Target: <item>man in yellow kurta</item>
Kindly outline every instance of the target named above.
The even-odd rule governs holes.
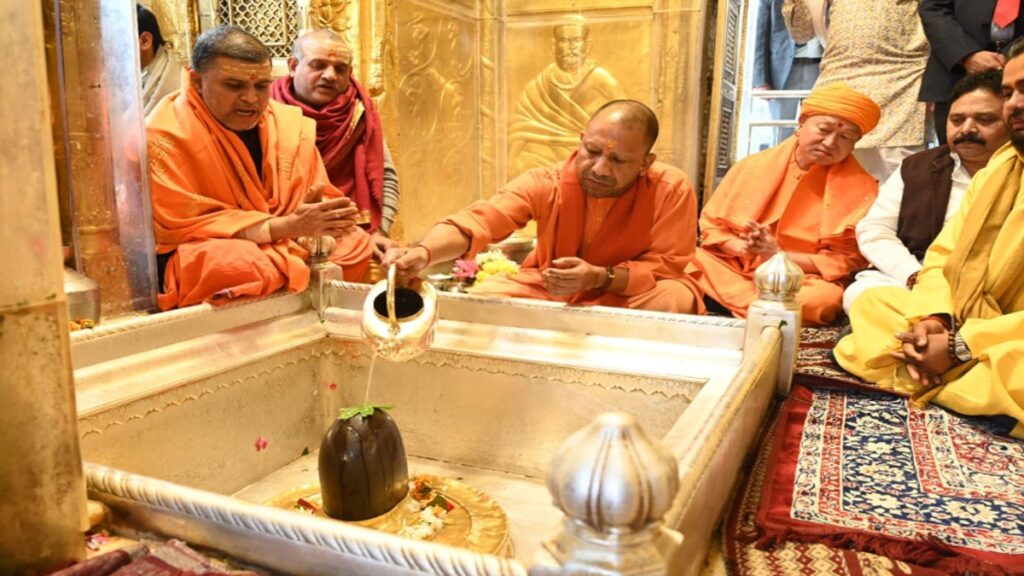
[[[854,272],[868,265],[856,246],[855,227],[877,196],[877,182],[862,169],[851,153],[857,140],[876,125],[881,111],[870,98],[839,83],[813,90],[803,104],[800,124],[794,136],[775,147],[742,160],[731,168],[700,215],[702,242],[690,269],[709,299],[742,318],[757,295],[752,277],[757,267],[776,252],[783,249],[806,274],[798,299],[803,305],[803,320],[809,326],[829,325],[842,309],[842,291]]]
[[[1009,95],[1002,111],[1011,133],[1011,144],[1001,148],[971,182],[959,211],[930,246],[912,292],[897,288],[871,288],[856,300],[850,312],[852,334],[842,339],[834,352],[841,367],[882,388],[912,394],[919,401],[930,401],[967,415],[1007,415],[1018,421],[1011,435],[1024,439],[1024,189],[1021,181],[1024,163],[1024,42],[1012,45],[1002,79],[1003,93]]]
[[[433,262],[441,262],[479,251],[491,242],[502,240],[532,220],[537,221],[538,245],[513,278],[493,277],[472,288],[472,293],[670,312],[693,313],[703,310],[696,284],[684,270],[693,256],[696,243],[696,199],[691,185],[682,170],[656,162],[651,150],[658,133],[658,121],[651,110],[637,101],[619,100],[608,103],[594,114],[581,137],[579,147],[567,161],[523,173],[488,200],[481,200],[435,225],[416,246],[390,251],[384,264],[394,263],[405,277],[414,275]]]

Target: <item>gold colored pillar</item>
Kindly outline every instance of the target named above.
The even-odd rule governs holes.
[[[75,247],[81,271],[100,285],[103,317],[155,308],[156,285],[155,262],[148,183],[144,178],[145,149],[139,86],[140,69],[134,0],[54,0],[59,14],[60,30],[60,56],[63,91],[50,96],[63,102],[68,156],[67,181],[70,191]]]
[[[6,232],[0,255],[5,272],[0,287],[0,427],[0,519],[0,574],[37,574],[84,557],[85,494],[76,427],[76,415],[69,344],[67,310],[62,285],[61,242],[48,94],[41,3],[0,3],[0,19],[4,24],[4,34],[0,35],[0,49],[8,57],[7,72],[19,81],[0,84],[0,115],[6,122],[0,137],[0,228]]]
[[[200,15],[198,0],[147,0],[140,3],[149,7],[158,20],[162,34],[169,45],[171,52],[179,63],[188,63],[190,59],[192,46],[199,33]]]
[[[72,218],[73,209],[67,170],[67,145],[65,136],[64,107],[62,98],[52,96],[63,94],[62,76],[60,72],[60,31],[61,25],[57,8],[59,0],[42,0],[42,8],[47,68],[47,75],[50,98],[49,98],[53,132],[53,150],[58,190],[62,245],[67,246],[74,246],[74,228]],[[79,263],[71,262],[72,267],[79,268]]]

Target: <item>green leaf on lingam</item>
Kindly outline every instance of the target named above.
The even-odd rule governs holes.
[[[393,408],[393,405],[383,405],[368,404],[364,405],[351,406],[344,408],[340,411],[339,420],[347,420],[352,418],[357,415],[361,415],[365,418],[372,416],[375,410],[389,410]]]

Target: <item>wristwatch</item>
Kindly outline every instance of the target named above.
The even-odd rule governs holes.
[[[965,341],[965,340],[960,332],[956,332],[952,337],[950,341],[950,354],[958,363],[965,363],[972,360],[973,356]]]

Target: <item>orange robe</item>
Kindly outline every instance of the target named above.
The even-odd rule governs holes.
[[[528,171],[514,179],[488,200],[478,201],[444,221],[458,228],[472,240],[467,255],[474,255],[489,243],[503,239],[532,220],[537,220],[538,244],[513,278],[493,277],[472,288],[473,293],[674,312],[690,313],[703,310],[697,285],[684,270],[694,254],[696,242],[696,199],[690,182],[680,170],[665,164],[654,163],[623,196],[610,199],[590,199],[580,187],[575,168],[575,155],[564,163]],[[569,296],[555,296],[546,290],[541,273],[555,258],[576,256],[592,264],[628,269],[628,284],[622,293],[592,290]]]
[[[211,116],[196,90],[189,85],[175,96],[164,99],[146,120],[155,237],[158,254],[173,253],[165,270],[163,292],[157,298],[162,310],[236,297],[267,295],[285,286],[290,291],[302,291],[309,283],[309,270],[304,260],[306,253],[296,242],[286,239],[260,245],[234,236],[247,227],[294,211],[311,185],[324,182],[327,197],[340,194],[329,182],[315,143],[315,122],[302,116],[300,109],[271,101],[258,124],[263,154],[262,180],[242,140]],[[368,235],[357,227],[338,239],[331,259],[343,267],[346,278],[358,280],[365,274],[372,251]]]
[[[854,272],[868,265],[856,246],[855,225],[866,214],[877,194],[877,181],[861,168],[852,155],[839,164],[829,167],[813,166],[805,173],[795,163],[796,136],[779,145],[744,159],[731,168],[705,207],[700,218],[702,242],[690,270],[704,291],[739,317],[745,317],[747,308],[757,297],[752,275],[765,258],[750,254],[739,257],[725,253],[720,246],[739,235],[749,220],[770,225],[781,250],[809,254],[821,274],[807,274],[797,299],[803,304],[803,321],[810,326],[829,325],[841,311],[843,290]]]

